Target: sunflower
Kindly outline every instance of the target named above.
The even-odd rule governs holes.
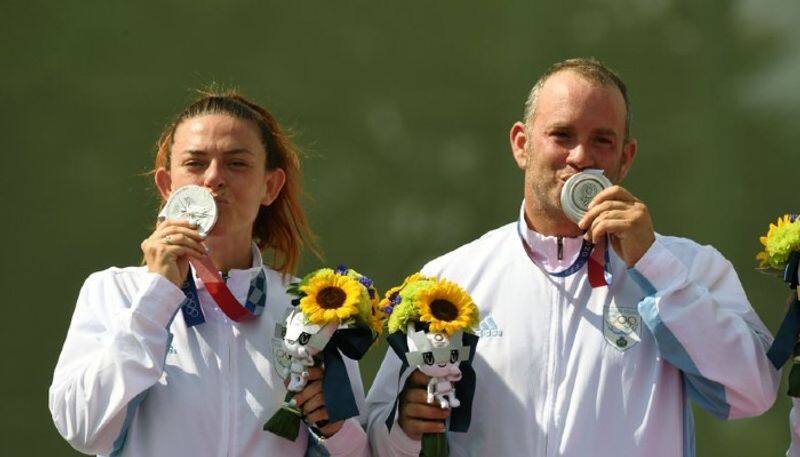
[[[378,306],[387,313],[391,313],[394,306],[399,303],[399,292],[410,283],[420,280],[426,280],[429,279],[421,274],[422,273],[417,272],[405,278],[405,279],[401,285],[390,288],[386,293],[384,297],[380,302]]]
[[[430,323],[430,332],[443,332],[450,335],[459,330],[466,330],[475,326],[478,319],[478,310],[468,293],[455,283],[443,279],[430,281],[430,284],[417,290],[414,298],[418,308],[420,321]]]
[[[756,259],[760,261],[759,268],[768,269],[782,270],[788,260],[791,253],[795,251],[800,251],[800,222],[788,214],[778,218],[775,224],[771,224],[768,233],[764,236],[760,237],[760,241],[765,249],[757,254]]]
[[[311,323],[323,325],[336,319],[344,320],[359,313],[359,304],[362,298],[363,287],[358,281],[348,276],[340,275],[329,269],[322,269],[315,274],[299,287],[300,291],[305,295],[300,300],[300,308]]]

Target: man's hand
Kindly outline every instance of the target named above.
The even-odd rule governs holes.
[[[603,236],[608,235],[612,245],[617,254],[631,267],[646,253],[655,240],[655,235],[650,215],[646,205],[620,186],[612,186],[599,193],[592,201],[587,212],[578,224],[581,229],[586,231],[585,238],[596,244],[601,241]]]
[[[316,425],[325,437],[330,437],[340,430],[343,425],[343,420],[332,423],[325,423],[329,418],[324,399],[322,379],[325,371],[319,367],[308,367],[307,385],[293,397],[296,402],[297,406],[302,412],[308,422]]]
[[[436,404],[428,404],[427,399],[427,388],[428,382],[431,378],[418,370],[414,370],[407,380],[400,399],[398,423],[408,437],[419,441],[424,433],[437,433],[445,431],[445,420],[450,416],[450,409],[442,409]]]

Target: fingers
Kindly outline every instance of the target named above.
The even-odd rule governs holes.
[[[201,244],[204,239],[196,229],[196,225],[184,220],[166,220],[159,223],[157,227],[151,235],[141,243],[141,246],[149,271],[161,274],[179,287],[185,278],[188,267],[188,258],[201,258],[207,254],[206,248]]]
[[[438,404],[433,405],[416,403],[409,403],[406,405],[405,416],[411,419],[426,420],[433,420],[442,421],[448,418],[452,410],[439,407]]]
[[[451,413],[451,409],[442,409],[436,404],[427,404],[427,389],[418,387],[409,387],[408,382],[402,395],[398,420],[398,423],[403,429],[406,434],[413,439],[421,439],[422,434],[427,433],[437,433],[445,431],[445,421]],[[416,380],[423,379],[418,377]]]
[[[322,379],[324,374],[324,370],[320,367],[314,366],[307,368],[308,375],[307,380],[310,381],[320,380]]]
[[[420,420],[408,418],[403,419],[401,418],[398,423],[406,434],[411,438],[416,440],[420,440],[422,435],[426,433],[440,433],[446,431],[446,424],[442,421],[436,421]]]
[[[411,387],[423,387],[427,386],[428,382],[430,381],[431,377],[422,373],[419,369],[415,369],[412,373],[407,379],[405,384],[406,388]]]
[[[417,369],[407,379],[401,397],[398,420],[398,424],[409,437],[419,441],[424,433],[438,433],[446,431],[445,421],[450,414],[450,409],[443,409],[436,405],[428,404],[427,399],[427,385],[431,378]]]
[[[328,421],[329,417],[327,410],[324,405],[308,413],[304,412],[305,417],[307,421],[313,424],[319,423],[321,421]]]
[[[304,403],[319,393],[321,395],[323,387],[321,380],[316,380],[311,382],[307,383],[305,387],[293,397],[298,407],[302,407]]]
[[[585,238],[589,240],[594,244],[600,243],[605,235],[615,235],[619,236],[631,229],[633,222],[627,212],[615,211],[609,213],[605,213],[593,221],[591,228],[586,233]]]
[[[579,228],[586,230],[590,227],[592,223],[599,215],[612,210],[625,210],[630,207],[631,203],[615,200],[607,200],[593,206],[590,206],[590,208],[578,223]]]
[[[614,200],[631,203],[638,202],[638,199],[626,189],[618,185],[615,185],[605,189],[597,194],[590,203],[588,207],[590,209],[599,204],[605,201]]]

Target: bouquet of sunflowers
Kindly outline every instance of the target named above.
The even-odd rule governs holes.
[[[341,353],[354,360],[361,359],[377,338],[383,325],[383,315],[378,306],[378,293],[370,279],[356,271],[341,265],[335,269],[325,268],[311,272],[298,282],[290,284],[286,292],[295,297],[286,313],[285,325],[278,325],[273,343],[274,365],[280,376],[288,381],[286,397],[282,406],[265,425],[264,429],[291,440],[298,436],[302,414],[293,399],[294,395],[305,387],[309,366],[324,366],[323,391],[329,418],[325,422],[309,425],[321,427],[326,423],[339,421],[359,414]]]
[[[471,364],[478,337],[469,332],[479,321],[479,311],[469,294],[457,284],[444,279],[430,278],[417,273],[410,276],[400,285],[389,290],[380,304],[382,312],[388,316],[389,343],[402,362],[401,378],[407,370],[417,369],[430,377],[427,387],[427,402],[452,409],[449,422],[449,431],[466,432],[470,424],[472,399],[475,388],[475,374]],[[421,455],[427,457],[443,457],[450,454],[446,433],[425,433],[423,437]],[[395,405],[386,422],[388,428],[393,425],[397,404],[395,400]]]
[[[760,270],[769,273],[780,274],[790,287],[798,292],[792,295],[788,310],[774,341],[768,352],[768,357],[777,370],[791,357],[793,362],[789,377],[789,385],[788,394],[793,397],[800,397],[800,343],[797,338],[800,334],[800,289],[798,289],[798,265],[800,265],[800,221],[796,215],[784,215],[769,227],[768,233],[760,238],[763,248],[757,255]]]

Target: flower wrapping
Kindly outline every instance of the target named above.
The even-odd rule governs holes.
[[[286,314],[285,325],[278,325],[273,343],[273,353],[274,365],[280,376],[287,381],[287,394],[282,406],[265,425],[264,429],[291,440],[298,436],[302,414],[293,400],[294,394],[305,388],[308,368],[312,366],[324,366],[323,392],[330,423],[360,415],[358,409],[342,355],[354,360],[360,360],[374,343],[382,328],[383,315],[378,306],[378,293],[370,279],[356,271],[340,265],[337,269],[323,268],[310,273],[299,281],[290,285],[286,292],[295,297]],[[309,424],[313,427],[321,424]]]
[[[756,258],[759,262],[759,270],[780,275],[791,289],[795,289],[797,293],[792,295],[785,317],[767,354],[769,359],[775,368],[779,369],[791,358],[793,363],[789,377],[788,395],[795,397],[800,397],[800,343],[797,339],[800,335],[800,291],[798,287],[798,267],[800,263],[800,223],[796,215],[784,215],[768,228],[768,232],[759,239],[764,249],[757,254]]]
[[[400,285],[389,290],[380,305],[382,310],[388,317],[389,344],[402,362],[399,381],[403,380],[405,374],[416,368],[431,378],[427,386],[427,402],[443,408],[452,408],[447,430],[455,432],[465,432],[469,429],[476,378],[471,364],[478,337],[468,332],[478,323],[479,311],[468,293],[456,284],[447,280],[427,277],[417,273],[410,276]],[[421,455],[428,457],[443,457],[449,455],[446,433],[423,434]],[[398,396],[386,421],[387,428],[392,429],[401,391]]]

